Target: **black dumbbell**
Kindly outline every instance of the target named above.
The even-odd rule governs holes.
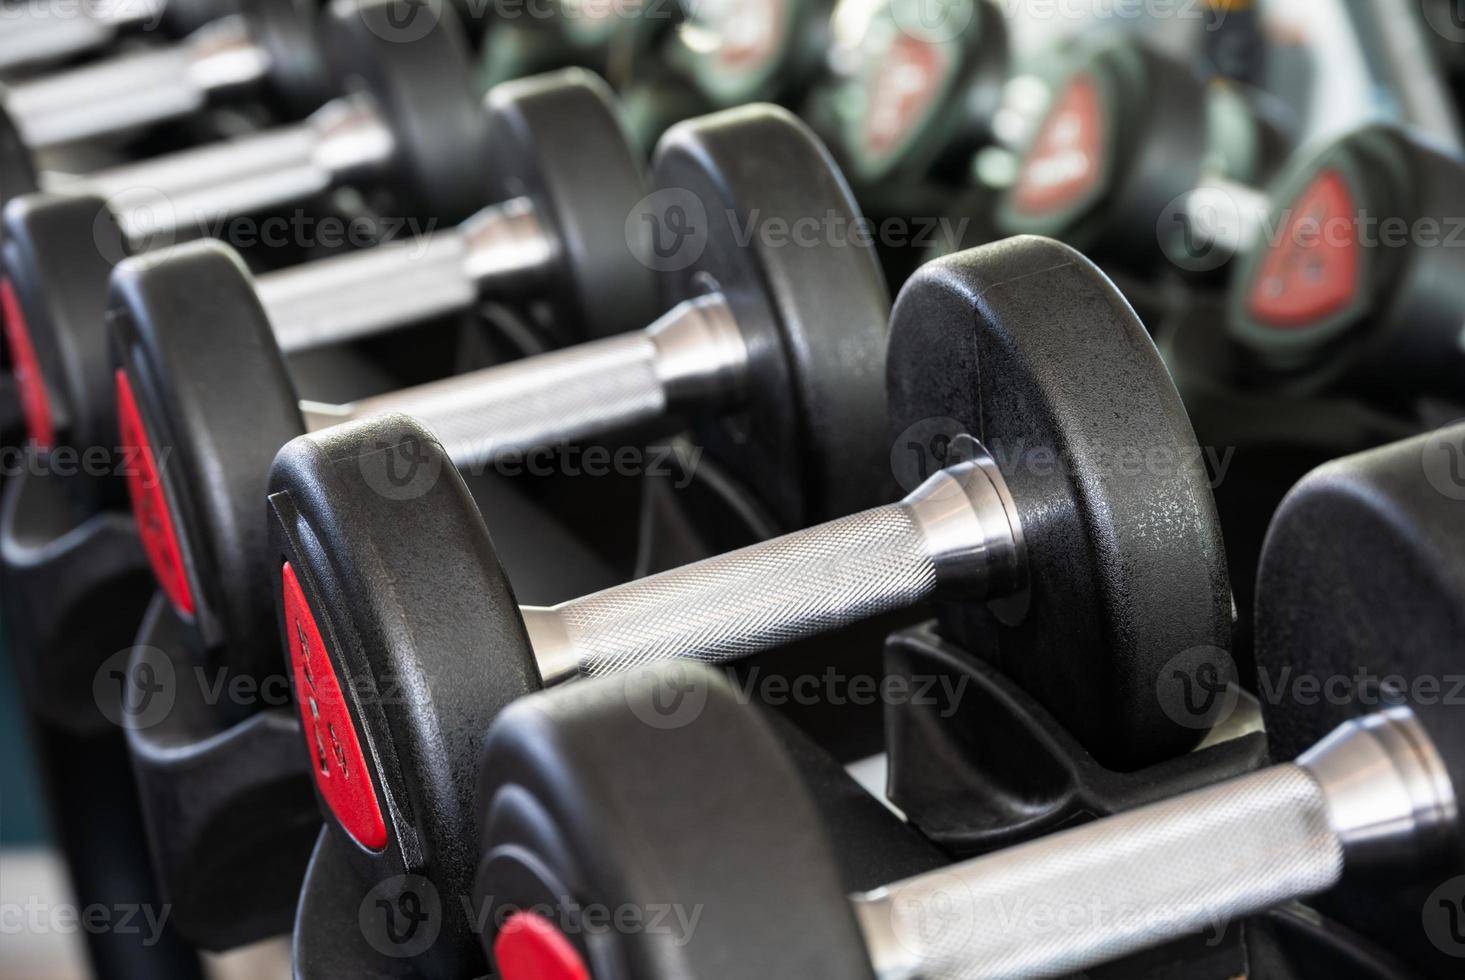
[[[653,275],[625,229],[640,230],[630,219],[645,193],[642,169],[618,119],[613,96],[601,80],[580,71],[503,84],[487,96],[483,112],[489,152],[482,161],[482,201],[498,201],[456,228],[249,278],[239,261],[224,268],[220,295],[257,293],[254,301],[228,315],[243,319],[260,310],[280,347],[267,370],[245,371],[242,353],[230,358],[216,299],[198,287],[193,269],[154,275],[155,291],[139,297],[131,317],[159,325],[157,337],[181,336],[180,350],[155,382],[187,385],[209,374],[197,361],[214,360],[228,377],[256,384],[259,377],[286,376],[281,355],[338,344],[471,307],[481,293],[546,294],[565,329],[578,336],[602,336],[645,323],[655,312]],[[111,362],[100,360],[76,338],[70,351],[74,362],[93,369],[56,375],[54,402],[68,406],[73,432],[100,432],[115,424]],[[194,244],[151,252],[161,266],[199,253],[201,246]],[[208,410],[249,412],[253,399],[226,404],[210,399]],[[252,327],[234,342],[256,344],[260,332]],[[275,445],[259,461],[261,480]],[[211,242],[203,251],[226,247]]]
[[[271,478],[272,574],[324,807],[368,881],[408,872],[433,880],[446,894],[464,895],[474,837],[463,775],[475,765],[479,734],[506,703],[537,687],[676,656],[723,663],[941,595],[992,625],[995,647],[983,655],[1023,661],[1042,697],[1103,757],[1133,766],[1186,749],[1198,735],[1166,718],[1154,695],[1157,673],[1178,651],[1225,647],[1231,622],[1216,521],[1187,420],[1154,348],[1123,298],[1090,263],[1057,242],[1018,239],[935,263],[908,285],[896,307],[888,365],[896,432],[916,433],[936,419],[977,437],[953,440],[946,464],[904,500],[548,609],[520,609],[499,567],[487,530],[441,444],[407,419],[352,423],[294,440],[277,458]],[[1131,452],[1165,458],[1164,468],[1122,463]],[[861,426],[856,450],[890,445]],[[395,698],[375,697],[367,689],[390,678]],[[835,297],[810,295],[816,309]]]
[[[364,89],[326,105],[305,122],[92,175],[77,194],[27,196],[4,209],[4,274],[18,301],[7,325],[12,334],[27,333],[40,368],[29,387],[31,437],[45,448],[59,441],[76,447],[112,446],[115,435],[105,333],[106,284],[114,263],[200,220],[199,231],[211,230],[211,219],[306,199],[344,181],[386,187],[406,213],[456,221],[473,213],[485,201],[484,161],[490,158],[483,113],[469,87],[462,30],[447,7],[424,34],[397,35],[395,0],[333,6],[322,24],[322,39],[343,76]]]
[[[763,722],[723,679],[694,665],[664,665],[637,675],[539,694],[508,707],[490,731],[480,769],[485,852],[477,882],[476,913],[486,925],[485,944],[505,980],[547,976],[760,978],[1027,977],[1072,975],[1209,927],[1322,893],[1368,873],[1436,883],[1465,870],[1459,795],[1465,791],[1465,711],[1457,707],[1399,708],[1353,718],[1293,761],[853,896],[843,894],[829,836],[794,769]],[[657,917],[660,928],[602,929],[581,916],[586,908]]]
[[[0,94],[0,129],[15,136],[0,141],[0,147],[23,154],[0,161],[0,200],[10,200],[19,188],[33,182],[38,170],[33,155],[44,148],[128,131],[198,113],[222,96],[239,92],[259,93],[287,119],[306,114],[330,97],[329,74],[315,37],[316,7],[312,0],[244,0],[241,13],[212,22],[179,42],[161,45],[10,84]]]
[[[1274,184],[1267,212],[1230,286],[1225,330],[1240,362],[1235,368],[1238,379],[1256,386],[1308,395],[1327,390],[1348,390],[1399,404],[1430,395],[1465,403],[1465,333],[1459,311],[1465,307],[1465,284],[1457,254],[1465,236],[1465,157],[1409,132],[1381,124],[1350,133],[1298,163]]]
[[[704,419],[709,444],[729,444],[727,455],[779,520],[792,524],[857,509],[868,501],[882,461],[871,450],[884,419],[880,372],[889,299],[868,248],[738,240],[749,222],[858,219],[848,191],[818,141],[786,111],[760,107],[709,117],[672,131],[658,153],[650,219],[664,224],[691,200],[705,209],[702,252],[661,277],[661,299],[673,309],[647,328],[342,406],[302,405],[293,393],[267,309],[240,264],[213,245],[187,246],[174,256],[150,255],[122,264],[115,275],[112,317],[120,363],[118,393],[123,445],[146,447],[145,460],[168,462],[157,474],[139,473],[129,481],[144,542],[174,607],[197,623],[209,648],[227,647],[236,666],[263,676],[278,661],[263,510],[270,461],[282,445],[305,432],[393,411],[414,413],[433,428],[457,466],[476,470],[514,454],[639,425],[676,423],[675,412],[692,411]],[[613,236],[621,256],[606,255],[563,218],[555,218],[557,249],[564,257],[555,284],[590,329],[625,326],[630,304],[613,300],[616,290],[641,291],[635,313],[651,309],[655,279],[622,239],[624,223],[640,226],[634,196],[613,208],[584,201],[575,220],[601,219],[596,237]],[[544,136],[520,134],[527,147],[516,159],[531,165],[566,121],[559,112],[534,119]],[[564,215],[563,206],[599,191],[589,182],[574,187],[538,189],[536,203]],[[502,117],[516,129],[529,130],[532,106],[505,106]],[[583,145],[584,125],[569,130]]]
[[[119,36],[139,30],[159,30],[170,36],[182,35],[238,10],[238,0],[118,0],[114,2],[79,4],[58,0],[52,5],[32,4],[6,11],[0,26],[0,70],[6,71],[42,62],[63,60],[109,45]]]
[[[1465,425],[1456,425],[1329,463],[1304,478],[1279,507],[1263,548],[1257,584],[1256,621],[1257,692],[1274,758],[1290,758],[1362,710],[1385,710],[1404,704],[1434,705],[1456,715],[1465,714],[1465,671],[1461,670],[1459,646],[1465,618]],[[1430,895],[1435,885],[1459,871],[1442,865],[1428,884],[1405,893],[1373,890],[1364,882],[1331,895],[1324,910],[1434,976],[1455,977],[1465,943],[1458,926],[1450,942],[1447,900],[1465,901],[1465,881],[1456,878],[1454,895]]]
[[[672,123],[696,115],[755,102],[771,102],[797,108],[807,88],[823,68],[829,45],[833,0],[716,0],[686,4],[684,15],[653,54],[631,66],[635,78],[623,89],[628,115],[639,140],[650,147]]]
[[[1009,69],[1008,31],[1003,13],[990,0],[968,0],[934,5],[904,0],[884,0],[855,15],[853,11],[837,22],[830,57],[830,77],[812,96],[809,111],[858,189],[904,187],[934,177],[966,184],[974,152],[993,140],[992,127]]]
[[[1190,66],[1144,42],[1125,37],[1090,50],[1060,86],[1022,159],[1017,179],[1004,195],[995,218],[1002,233],[1053,235],[1133,273],[1149,275],[1168,261],[1192,272],[1215,270],[1239,247],[1263,198],[1247,188],[1268,179],[1284,157],[1287,143],[1271,116],[1274,112],[1249,91],[1224,82],[1206,82]],[[1195,244],[1204,235],[1204,249]]]

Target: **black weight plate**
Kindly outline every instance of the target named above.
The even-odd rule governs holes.
[[[572,944],[592,977],[762,978],[766,977],[857,978],[873,974],[818,813],[777,736],[718,673],[694,663],[666,663],[618,677],[599,678],[536,695],[506,709],[488,735],[480,770],[485,853],[475,891],[491,926],[502,926],[511,911],[541,905],[572,926],[558,941]],[[694,927],[681,934],[674,913],[657,929],[599,930],[579,927],[566,898],[586,909],[701,912]],[[500,935],[489,931],[483,941],[492,949]],[[770,899],[782,912],[768,915]]]
[[[1231,602],[1217,517],[1193,430],[1165,368],[1139,319],[1108,279],[1078,252],[1051,240],[1021,236],[928,263],[906,286],[895,306],[889,360],[891,423],[898,451],[933,434],[971,433],[993,454],[1016,500],[1026,544],[1030,583],[1025,614],[959,602],[946,611],[946,624],[958,642],[996,663],[1048,708],[1104,765],[1121,771],[1137,768],[1188,750],[1202,733],[1189,718],[1173,717],[1158,689],[1163,669],[1177,655],[1225,667],[1230,634]]]
[[[1382,679],[1391,675],[1413,688],[1418,682],[1461,676],[1458,647],[1465,625],[1465,523],[1460,520],[1465,491],[1465,425],[1446,429],[1325,464],[1302,480],[1281,504],[1268,533],[1259,568],[1256,617],[1256,649],[1262,706],[1274,759],[1292,759],[1343,722],[1388,702],[1363,703]],[[1298,677],[1313,678],[1320,685],[1332,678],[1359,690],[1356,697],[1318,697],[1305,708],[1291,693]],[[1438,696],[1451,695],[1448,683]]]
[[[281,670],[270,584],[261,572],[270,548],[263,507],[269,467],[278,448],[304,431],[297,396],[244,262],[225,245],[210,239],[148,253],[120,264],[113,281],[109,313],[115,362],[125,371],[145,436],[159,464],[164,506],[170,514],[178,555],[168,565],[181,567],[187,597],[179,611],[196,623],[206,648],[216,652],[226,647],[230,666],[259,679]],[[160,570],[162,580],[179,572]]]
[[[109,452],[118,444],[114,397],[105,331],[106,285],[114,264],[130,253],[129,244],[103,200],[88,196],[30,195],[5,207],[3,219],[3,267],[18,299],[50,402],[59,443],[81,450],[102,446]]]
[[[317,31],[319,5],[313,0],[246,0],[245,14],[251,33],[266,54],[269,64],[268,93],[287,118],[302,116],[314,110],[334,94],[335,86],[327,66]]]
[[[655,280],[649,263],[627,234],[627,224],[647,192],[643,167],[621,120],[614,93],[599,77],[578,68],[497,85],[486,98],[489,140],[492,151],[488,164],[490,183],[502,198],[524,196],[533,200],[537,215],[556,244],[554,265],[546,293],[556,311],[556,320],[583,340],[645,327],[658,314]]]
[[[749,356],[743,408],[698,430],[704,445],[731,464],[787,528],[797,527],[886,501],[892,491],[883,440],[885,421],[883,366],[889,302],[883,276],[847,185],[819,140],[790,113],[768,105],[727,111],[672,127],[655,155],[649,226],[651,258],[661,271],[665,307],[715,288],[724,292],[747,343]]]
[[[338,73],[349,82],[359,83],[375,100],[397,140],[395,164],[388,186],[410,210],[445,221],[460,221],[482,205],[484,196],[483,166],[489,152],[482,111],[471,89],[470,63],[462,24],[451,6],[439,0],[369,0],[363,3],[332,3],[321,28],[328,57]]]
[[[483,732],[506,704],[539,686],[538,670],[515,599],[469,491],[439,444],[409,418],[391,416],[332,428],[293,441],[280,451],[271,472],[269,505],[274,551],[269,577],[279,603],[282,639],[292,655],[307,727],[323,755],[315,772],[324,810],[350,839],[351,858],[363,881],[378,882],[409,873],[433,882],[446,909],[441,935],[415,960],[431,976],[477,976],[479,954],[464,907],[477,861],[477,830],[472,813],[473,779]],[[299,584],[298,603],[282,599],[291,576]]]
[[[22,138],[13,118],[5,108],[7,96],[4,88],[0,85],[0,208],[17,198],[35,191],[38,187],[36,167],[34,157]]]
[[[1145,44],[1127,38],[1095,50],[1061,87],[1042,129],[1036,136],[1023,163],[1023,173],[1036,176],[1036,164],[1064,144],[1059,130],[1090,134],[1094,145],[1085,147],[1082,136],[1076,149],[1086,157],[1087,175],[1046,189],[1053,198],[1024,204],[1027,193],[1040,191],[1021,178],[1004,197],[999,209],[999,223],[1006,232],[1054,235],[1082,250],[1101,249],[1130,263],[1151,264],[1164,259],[1161,221],[1168,207],[1198,186],[1207,158],[1207,109],[1204,85],[1189,67]]]

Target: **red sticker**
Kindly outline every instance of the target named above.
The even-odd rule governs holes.
[[[1262,324],[1279,329],[1300,329],[1327,319],[1350,306],[1359,286],[1361,258],[1356,206],[1346,178],[1338,170],[1328,169],[1321,171],[1285,212],[1286,222],[1280,238],[1271,243],[1249,294],[1250,315]]]
[[[1024,160],[1012,200],[1017,209],[1027,214],[1044,215],[1069,208],[1095,190],[1105,171],[1105,130],[1107,119],[1098,82],[1091,74],[1083,73],[1074,77],[1059,97],[1045,119]]]
[[[945,46],[902,33],[897,35],[873,77],[870,87],[863,139],[866,153],[877,160],[897,151],[928,115],[945,87],[945,80],[952,67],[951,55]]]
[[[27,322],[13,285],[9,279],[0,279],[0,310],[3,314],[4,334],[10,349],[13,374],[29,437],[34,444],[43,449],[54,448],[56,441],[54,416]]]
[[[536,914],[520,912],[513,915],[499,932],[494,944],[494,957],[503,980],[590,980],[590,972],[572,943],[550,922]]]
[[[143,546],[159,585],[176,611],[190,619],[196,611],[195,600],[190,586],[179,538],[168,503],[159,467],[126,372],[120,369],[116,373],[116,395],[120,434],[123,453],[132,455],[126,461],[126,481],[135,519]]]
[[[323,797],[345,831],[365,848],[378,851],[387,845],[387,833],[384,819],[349,709],[319,629],[291,564],[286,562],[282,571],[284,617],[303,728],[310,745],[316,781]]]

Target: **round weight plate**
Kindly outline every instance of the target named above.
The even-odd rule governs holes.
[[[1198,186],[1207,160],[1208,112],[1204,84],[1187,66],[1141,42],[1128,39],[1093,50],[1062,87],[1022,161],[1019,178],[999,207],[999,221],[1007,233],[1053,235],[1081,249],[1103,248],[1134,264],[1147,265],[1164,260],[1169,231],[1161,223],[1168,210]]]
[[[1043,703],[1103,764],[1126,771],[1184,752],[1204,733],[1194,719],[1174,709],[1158,686],[1175,657],[1224,668],[1230,643],[1231,602],[1218,523],[1199,448],[1179,396],[1140,320],[1106,277],[1078,252],[1051,240],[1023,236],[928,263],[907,285],[895,305],[889,359],[891,422],[897,454],[928,447],[965,432],[981,441],[1006,477],[1022,523],[1030,584],[1025,612],[1005,604],[994,610],[962,602],[944,611],[950,634],[999,666]],[[921,458],[914,470],[941,461]]]
[[[555,306],[556,320],[586,340],[644,327],[656,317],[658,300],[652,266],[636,247],[641,239],[627,236],[627,220],[637,211],[646,192],[645,173],[619,116],[614,94],[600,78],[577,68],[499,85],[487,97],[488,133],[493,150],[489,164],[490,184],[500,198],[527,196],[534,204],[537,217],[555,243],[555,262],[545,294]]]
[[[1397,703],[1448,700],[1460,712],[1458,643],[1465,626],[1465,527],[1459,516],[1465,497],[1465,426],[1457,426],[1328,463],[1303,479],[1282,503],[1269,529],[1259,568],[1256,609],[1256,648],[1259,691],[1273,759],[1290,760],[1350,718]],[[1396,702],[1383,698],[1379,689],[1386,679],[1405,696]]]
[[[410,209],[444,221],[459,221],[483,205],[485,192],[482,171],[489,152],[481,109],[471,89],[471,67],[462,25],[452,6],[441,0],[370,0],[364,4],[336,3],[330,6],[321,30],[328,56],[340,76],[368,91],[385,117],[396,141],[395,166],[387,184]]]
[[[742,409],[702,427],[703,443],[737,469],[786,527],[798,527],[888,500],[891,489],[882,438],[885,424],[883,369],[889,300],[868,232],[846,184],[825,149],[800,121],[780,108],[753,105],[677,125],[664,137],[656,155],[648,221],[650,258],[661,271],[665,308],[713,288],[725,294],[747,343],[749,358]]]
[[[32,195],[5,209],[3,223],[4,270],[26,329],[40,376],[36,380],[46,393],[56,443],[84,451],[98,446],[109,453],[117,444],[115,404],[105,329],[106,287],[113,265],[130,252],[128,244],[107,206],[100,198]]]
[[[483,939],[489,949],[521,944],[502,931],[516,910],[555,925],[593,976],[757,978],[772,976],[871,977],[871,967],[816,809],[796,770],[768,724],[717,673],[694,663],[664,663],[653,668],[554,689],[509,707],[490,731],[479,771],[484,853],[475,892],[490,925]],[[590,929],[589,913],[603,909],[660,916],[662,929]],[[786,914],[766,915],[771,894]]]
[[[6,96],[4,88],[0,85],[0,208],[15,199],[35,191],[38,186],[34,157],[21,136],[12,116],[5,110]]]
[[[225,655],[231,668],[259,679],[280,670],[272,593],[262,573],[270,550],[263,506],[269,465],[279,447],[304,431],[297,398],[250,276],[241,259],[224,244],[209,240],[151,252],[120,264],[114,277],[109,311],[116,361],[127,379],[138,419],[133,431],[146,439],[160,472],[162,503],[150,510],[170,514],[175,546],[149,548],[150,555],[178,556],[157,569],[161,581],[184,579],[188,587],[167,590],[178,612],[195,621],[208,650]]]
[[[335,86],[326,64],[317,30],[319,5],[313,0],[246,0],[245,11],[251,33],[266,53],[269,64],[269,94],[281,108],[286,119],[307,115],[333,95]]]
[[[540,686],[538,670],[516,602],[470,493],[441,446],[406,416],[392,416],[334,427],[293,441],[280,452],[271,471],[269,508],[274,557],[268,563],[293,668],[324,811],[350,840],[351,859],[365,882],[377,883],[405,875],[423,877],[439,892],[443,914],[441,934],[417,956],[431,975],[472,976],[480,956],[465,905],[479,855],[472,786],[483,734],[504,706]]]

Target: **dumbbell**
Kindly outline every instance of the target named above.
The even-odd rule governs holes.
[[[498,5],[494,22],[484,40],[479,61],[479,82],[484,89],[516,77],[572,66],[586,67],[602,74],[619,90],[640,59],[666,30],[672,29],[684,13],[682,0],[548,0],[534,6]]]
[[[278,661],[264,511],[269,464],[281,446],[303,433],[392,411],[417,414],[444,440],[455,465],[476,470],[510,455],[638,425],[664,425],[684,410],[702,418],[708,445],[723,441],[732,467],[758,488],[762,504],[789,524],[855,509],[866,502],[881,460],[869,450],[883,421],[880,370],[889,300],[868,248],[739,240],[749,222],[820,220],[833,212],[852,224],[858,212],[831,161],[806,128],[785,111],[755,106],[689,123],[669,134],[658,153],[650,219],[663,224],[690,199],[702,203],[703,251],[661,277],[661,298],[671,310],[647,328],[342,406],[300,404],[293,393],[267,305],[239,263],[213,245],[185,246],[176,256],[142,256],[118,266],[111,317],[119,359],[118,408],[125,445],[147,447],[143,459],[166,462],[155,475],[138,472],[130,487],[145,545],[173,606],[197,624],[209,648],[227,647],[237,666],[263,677]],[[564,102],[499,105],[504,139],[518,140],[521,180],[544,180],[531,196],[556,240],[553,287],[587,334],[626,326],[626,315],[651,309],[656,279],[622,237],[626,221],[639,229],[637,193],[627,189],[612,206],[592,179],[561,182],[556,168],[560,134],[584,151],[589,125],[570,125]],[[859,474],[860,486],[844,483],[845,474]]]
[[[1385,710],[1403,703],[1434,703],[1455,714],[1465,713],[1465,680],[1458,652],[1465,618],[1465,425],[1457,424],[1325,464],[1299,482],[1277,510],[1259,561],[1255,621],[1258,695],[1274,759],[1298,753],[1361,710]],[[1429,896],[1437,880],[1402,895],[1361,886],[1338,891],[1326,901],[1325,911],[1436,977],[1456,977],[1465,945],[1457,928],[1454,943],[1443,942],[1449,910]],[[1459,872],[1440,867],[1436,880]],[[1451,900],[1465,899],[1458,887]]]
[[[902,448],[938,420],[971,435],[953,440],[945,464],[903,500],[551,608],[520,608],[495,558],[490,535],[442,445],[407,418],[351,423],[295,439],[276,458],[270,481],[272,581],[324,809],[366,881],[405,873],[426,877],[446,895],[464,895],[477,857],[468,783],[483,732],[503,705],[538,687],[676,657],[723,663],[943,595],[974,617],[991,617],[997,647],[983,654],[1027,661],[1031,674],[1056,678],[1037,693],[1103,758],[1132,767],[1191,748],[1198,733],[1178,727],[1155,703],[1157,672],[1181,650],[1220,652],[1230,632],[1230,603],[1215,516],[1186,417],[1144,327],[1100,271],[1055,241],[1017,239],[933,263],[906,287],[894,313],[888,368],[894,431]],[[890,441],[861,425],[851,448],[885,459]],[[1166,456],[1165,467],[1115,465],[1132,450]],[[447,926],[439,955],[451,958],[466,926]],[[823,293],[805,298],[818,308],[838,299]],[[390,682],[392,698],[371,694]],[[850,466],[847,481],[868,480]],[[1033,450],[1050,462],[1030,466]]]
[[[650,146],[674,122],[697,115],[754,102],[771,102],[795,107],[823,68],[829,44],[830,21],[835,5],[831,0],[700,0],[682,4],[684,15],[655,50],[655,58],[639,59],[632,67],[635,76],[623,93],[634,130],[643,144]]]
[[[1060,86],[1021,161],[1018,176],[998,205],[996,221],[1002,233],[1051,235],[1137,274],[1149,275],[1169,261],[1195,272],[1218,268],[1229,253],[1246,245],[1256,233],[1266,199],[1250,187],[1268,179],[1286,154],[1287,143],[1271,109],[1248,91],[1224,82],[1205,82],[1190,66],[1140,40],[1127,38],[1102,44],[1087,53]],[[1198,235],[1212,245],[1204,252],[1192,251]]]
[[[113,0],[107,2],[74,4],[62,1],[52,5],[25,5],[19,10],[7,11],[0,23],[0,70],[8,70],[35,63],[68,58],[109,44],[120,35],[139,29],[158,29],[171,36],[181,35],[237,11],[237,0]]]
[[[316,8],[310,0],[244,0],[241,13],[209,23],[184,39],[10,84],[0,98],[0,145],[8,154],[0,169],[0,200],[15,196],[14,186],[34,183],[37,168],[32,154],[46,147],[123,132],[200,112],[221,94],[243,90],[260,91],[288,119],[303,115],[324,102],[330,95],[328,73],[314,35]]]
[[[112,446],[115,440],[105,329],[106,284],[114,263],[197,220],[204,231],[213,217],[244,213],[305,199],[346,181],[385,188],[406,212],[448,221],[466,218],[484,203],[483,161],[490,158],[482,111],[469,89],[461,28],[447,7],[424,34],[409,39],[393,32],[394,1],[333,5],[322,23],[322,39],[346,78],[359,80],[364,89],[325,105],[303,123],[102,172],[84,180],[84,193],[29,196],[5,208],[2,245],[12,353],[19,366],[28,347],[38,368],[20,375],[31,438],[40,445]]]
[[[916,0],[883,0],[857,15],[855,11],[836,13],[829,79],[814,92],[809,109],[819,131],[826,136],[854,185],[861,189],[901,187],[935,176],[965,183],[973,153],[994,139],[992,128],[1009,71],[1009,42],[1005,17],[990,0],[969,0],[933,5]]]
[[[1465,708],[1402,707],[1354,717],[1292,761],[853,896],[844,895],[828,836],[796,771],[763,720],[724,679],[695,665],[682,664],[535,695],[507,708],[489,732],[480,769],[484,849],[474,905],[487,927],[483,940],[504,980],[538,977],[959,978],[1068,976],[1229,921],[1313,896],[1365,875],[1438,883],[1465,870],[1459,796],[1465,789]],[[661,928],[600,929],[578,915],[589,908],[658,917]]]

